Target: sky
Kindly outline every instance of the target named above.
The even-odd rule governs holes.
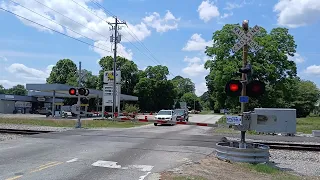
[[[320,0],[199,0],[119,0],[115,1],[105,0],[0,0],[0,7],[19,16],[0,10],[0,21],[1,25],[0,38],[0,82],[6,89],[18,84],[35,83],[44,83],[58,60],[68,58],[78,64],[81,60],[82,67],[93,72],[93,74],[98,74],[100,68],[97,62],[103,56],[113,55],[110,37],[113,33],[110,29],[109,23],[115,22],[113,16],[117,16],[121,21],[126,22],[128,26],[122,25],[119,31],[121,35],[121,41],[118,45],[118,55],[125,57],[135,62],[141,70],[148,66],[163,65],[167,66],[170,72],[169,79],[179,75],[190,78],[195,84],[197,95],[202,95],[207,89],[205,82],[205,77],[209,72],[204,67],[205,60],[211,59],[204,54],[205,46],[212,46],[212,36],[215,30],[219,30],[226,24],[233,24],[240,23],[247,18],[251,27],[257,25],[265,28],[268,32],[277,27],[286,27],[294,37],[297,45],[297,51],[294,57],[289,58],[297,63],[299,77],[303,79],[314,81],[320,88],[320,48],[318,44],[320,40]]]

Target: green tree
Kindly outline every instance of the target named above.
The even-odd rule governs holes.
[[[85,87],[91,89],[96,89],[98,85],[98,76],[92,74],[92,72],[85,69],[84,70],[83,68],[82,73],[84,76],[83,80],[82,80],[84,88]]]
[[[6,90],[3,86],[3,85],[0,84],[0,94],[5,94],[6,92]]]
[[[16,95],[20,95],[24,96],[27,95],[27,91],[24,86],[25,85],[21,85],[19,84],[15,86],[14,86],[11,88],[7,89],[5,93],[7,94]]]
[[[201,110],[200,100],[194,93],[188,92],[189,93],[185,93],[181,98],[181,101],[184,102],[186,102],[188,107],[191,107],[191,109],[200,110]]]
[[[174,85],[171,80],[167,80],[167,76],[169,73],[168,68],[164,66],[159,65],[153,67],[151,66],[147,67],[145,71],[139,71],[138,75],[139,81],[136,85],[134,89],[135,95],[139,97],[139,103],[140,109],[148,111],[157,111],[161,109],[169,109],[173,108],[174,102],[176,95],[175,89]]]
[[[263,107],[286,107],[291,105],[283,98],[286,98],[292,99],[293,94],[284,94],[291,91],[286,85],[291,79],[296,77],[296,66],[295,62],[288,60],[287,55],[291,56],[295,53],[296,46],[293,36],[288,33],[288,29],[284,28],[275,28],[268,34],[265,29],[261,28],[260,32],[253,39],[263,48],[256,52],[249,52],[248,56],[248,60],[253,67],[253,71],[252,79],[260,80],[266,83],[267,92],[261,98],[250,98],[250,102],[249,107],[253,107],[253,105],[259,105]],[[214,101],[214,109],[218,110],[226,107],[238,109],[239,107],[238,98],[227,97],[224,91],[225,84],[231,79],[241,79],[235,75],[235,74],[241,66],[242,60],[242,50],[241,50],[234,54],[231,53],[231,49],[234,45],[236,43],[237,37],[231,30],[234,26],[239,26],[239,24],[233,25],[227,24],[220,30],[213,33],[213,39],[214,43],[211,47],[207,47],[205,52],[209,56],[214,58],[214,60],[210,60],[205,63],[205,68],[210,70],[210,74],[206,78],[209,93]]]
[[[316,107],[315,106],[320,97],[320,93],[318,87],[313,83],[314,82],[301,80],[297,82],[297,86],[298,85],[296,90],[295,99],[293,102],[293,108],[295,108],[297,112],[297,117],[305,117],[311,113]]]
[[[190,92],[193,93],[195,92],[195,86],[193,82],[192,83],[191,79],[187,78],[183,78],[182,76],[177,76],[173,78],[172,81],[175,87],[175,89],[177,93],[177,98],[179,99],[181,98],[183,94]]]
[[[49,77],[47,79],[47,83],[52,84],[56,83],[59,84],[66,84],[75,86],[77,83],[77,67],[75,63],[72,60],[68,59],[62,59],[58,61],[54,67],[53,67]]]
[[[117,70],[121,70],[121,93],[126,94],[132,95],[134,90],[135,85],[138,83],[139,77],[138,73],[139,73],[137,65],[134,62],[122,57],[117,56],[117,60],[116,65]],[[102,89],[103,83],[103,77],[104,71],[112,71],[113,69],[113,59],[111,56],[107,56],[100,59],[99,64],[101,68],[99,72],[98,87],[98,89]]]

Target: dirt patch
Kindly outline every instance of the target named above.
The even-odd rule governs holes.
[[[262,173],[258,172],[250,167],[250,166],[246,164],[234,163],[222,161],[216,158],[215,155],[210,155],[198,162],[188,162],[177,168],[161,173],[161,180],[180,180],[184,179],[191,180],[235,180],[233,179],[242,180],[256,180],[285,179],[291,180],[300,179],[320,179],[319,177],[311,178],[313,177],[304,177],[293,175],[280,171],[276,173],[270,174]]]

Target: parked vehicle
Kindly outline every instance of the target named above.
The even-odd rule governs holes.
[[[177,120],[177,116],[173,110],[160,110],[155,117],[155,120],[168,121],[175,121]],[[169,123],[160,123],[163,124],[169,124],[173,125],[175,124]],[[154,123],[154,126],[157,126],[158,123]]]
[[[188,116],[188,111],[185,109],[175,109],[174,111],[177,116],[177,121],[188,121],[189,115]]]

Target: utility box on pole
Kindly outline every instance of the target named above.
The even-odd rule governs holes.
[[[253,113],[251,113],[251,119],[250,130],[254,130],[258,132],[271,133],[280,133],[295,134],[296,132],[296,109],[276,108],[255,108]]]

